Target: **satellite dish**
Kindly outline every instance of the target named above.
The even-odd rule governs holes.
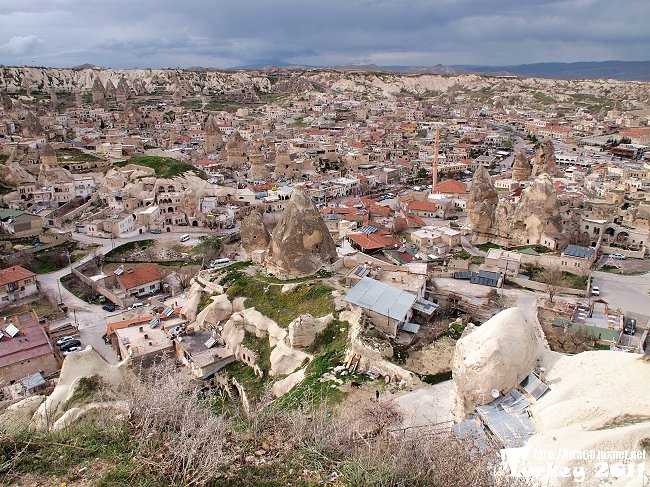
[[[498,389],[493,389],[491,392],[492,397],[495,399],[499,397],[500,395],[500,393]]]

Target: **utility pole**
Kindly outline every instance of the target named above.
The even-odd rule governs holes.
[[[57,282],[58,291],[59,297],[59,303],[60,305],[63,301],[62,300],[62,296],[60,286],[60,279],[57,278],[56,282]]]

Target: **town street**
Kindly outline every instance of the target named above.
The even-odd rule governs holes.
[[[72,273],[70,267],[66,265],[63,269],[47,274],[41,274],[37,276],[40,288],[54,300],[65,303],[68,307],[68,317],[60,321],[52,322],[53,326],[76,321],[79,329],[82,346],[91,345],[109,362],[116,363],[118,359],[116,354],[112,347],[104,342],[102,338],[106,331],[106,320],[112,317],[118,318],[125,311],[107,312],[98,305],[90,304],[80,299],[70,292],[60,283],[60,279]],[[83,265],[99,254],[104,255],[114,248],[125,243],[150,239],[158,240],[174,238],[179,238],[180,234],[148,234],[140,234],[127,238],[103,239],[72,232],[72,239],[83,243],[100,245],[90,254],[72,264],[73,268]],[[188,232],[194,237],[209,235],[205,232]]]

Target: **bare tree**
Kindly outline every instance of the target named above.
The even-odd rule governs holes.
[[[395,217],[393,224],[393,232],[397,234],[399,234],[403,232],[408,228],[408,224],[407,219],[399,215]]]
[[[563,285],[564,281],[564,277],[563,273],[558,269],[548,268],[543,270],[539,277],[539,281],[543,283],[546,287],[546,291],[549,297],[549,301],[552,303],[554,302],[554,298],[559,290]]]
[[[178,283],[181,289],[184,290],[190,287],[191,281],[193,277],[194,277],[196,273],[191,266],[184,266],[179,269],[175,271],[173,277]]]

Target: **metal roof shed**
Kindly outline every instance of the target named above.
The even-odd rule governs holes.
[[[368,277],[365,277],[348,292],[344,299],[350,303],[371,311],[398,321],[404,321],[417,299],[416,295],[402,289],[384,283]]]

